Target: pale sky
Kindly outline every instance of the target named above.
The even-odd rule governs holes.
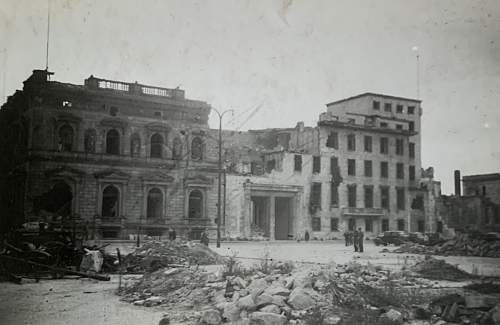
[[[500,1],[388,0],[361,1],[223,0],[211,1],[51,0],[51,20],[49,70],[55,72],[53,80],[82,84],[84,79],[93,74],[98,77],[174,88],[178,86],[186,90],[187,97],[206,101],[219,110],[236,109],[235,119],[226,119],[224,127],[241,130],[274,127],[294,127],[299,120],[313,127],[328,102],[369,91],[414,98],[417,94],[417,70],[414,46],[418,46],[420,57],[420,94],[424,111],[422,127],[422,162],[424,167],[434,166],[436,179],[443,181],[443,193],[453,192],[453,169],[460,169],[463,175],[500,171]],[[0,49],[1,101],[21,86],[33,69],[45,69],[47,0],[0,0]],[[219,126],[212,115],[210,127]]]

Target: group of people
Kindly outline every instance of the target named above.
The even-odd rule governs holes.
[[[344,233],[345,241],[345,246],[355,245],[354,246],[354,251],[357,252],[363,252],[364,250],[363,244],[364,240],[364,234],[360,227],[357,231],[356,229],[353,231],[348,231]]]

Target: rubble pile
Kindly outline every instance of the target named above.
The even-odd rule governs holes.
[[[123,262],[125,266],[125,270],[130,273],[140,273],[154,271],[172,265],[207,265],[223,263],[223,258],[219,255],[208,248],[207,246],[192,242],[177,240],[172,241],[154,241],[148,242],[123,258]]]
[[[457,267],[447,263],[445,261],[430,257],[427,255],[425,259],[417,263],[413,266],[411,268],[412,271],[417,273],[421,276],[428,279],[436,280],[459,281],[464,281],[473,279],[477,277],[462,270]]]
[[[413,276],[411,272],[395,273],[369,265],[364,266],[353,262],[345,265],[308,266],[285,273],[279,268],[270,269],[268,273],[264,273],[259,269],[241,271],[237,269],[229,275],[220,269],[216,272],[209,272],[197,267],[182,267],[164,268],[151,272],[146,272],[138,282],[122,291],[122,300],[141,306],[151,307],[160,305],[172,309],[164,321],[189,324],[329,324],[412,324],[411,320],[422,319],[421,324],[433,324],[444,319],[488,319],[499,316],[500,306],[495,307],[498,302],[487,299],[488,311],[483,303],[458,305],[449,307],[450,303],[437,300],[431,304],[432,295],[419,290],[429,290],[436,287],[434,281]]]
[[[466,235],[460,235],[455,238],[433,246],[427,246],[415,243],[407,243],[402,245],[393,251],[395,253],[405,253],[449,256],[447,255],[466,256],[497,257],[500,257],[500,241],[492,241],[476,238],[471,238]]]

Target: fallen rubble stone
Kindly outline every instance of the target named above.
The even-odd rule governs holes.
[[[287,318],[285,316],[273,313],[259,312],[255,312],[251,314],[250,315],[250,319],[257,324],[262,325],[283,325],[287,322]]]
[[[243,297],[238,300],[237,304],[239,308],[244,310],[251,311],[255,310],[257,307],[252,296],[250,295],[246,295],[248,296]]]
[[[207,324],[210,325],[217,325],[221,323],[222,319],[219,311],[214,309],[204,310],[202,317],[202,321]]]
[[[280,308],[277,306],[273,304],[270,304],[260,309],[261,312],[270,313],[280,314],[281,312]]]
[[[471,308],[478,309],[488,309],[492,308],[499,302],[497,297],[486,295],[466,295],[465,298],[465,306],[468,308],[473,309]]]
[[[400,322],[403,320],[403,316],[402,313],[394,309],[391,309],[385,313],[380,316],[383,318],[384,318],[388,319],[393,322]]]
[[[303,310],[308,308],[314,306],[315,302],[314,300],[305,289],[301,288],[295,288],[291,293],[288,300],[288,304],[297,310]]]
[[[229,303],[224,307],[223,316],[224,318],[230,321],[237,321],[240,317],[240,309],[236,303]]]

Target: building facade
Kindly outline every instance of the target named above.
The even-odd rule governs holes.
[[[216,194],[217,156],[209,142],[208,116],[211,108],[204,102],[186,99],[183,90],[165,88],[101,79],[90,76],[82,86],[49,81],[50,73],[36,69],[25,82],[22,90],[11,96],[1,111],[2,123],[9,125],[4,131],[22,133],[22,140],[14,147],[4,148],[4,158],[19,152],[14,162],[2,161],[2,168],[9,176],[2,179],[3,193],[10,187],[17,189],[15,195],[4,195],[2,202],[21,221],[41,218],[71,219],[90,228],[96,237],[113,238],[128,238],[132,234],[164,235],[168,227],[173,227],[182,234],[196,236],[201,230],[214,228]],[[4,227],[10,222],[4,221]]]
[[[227,233],[244,237],[263,234],[271,239],[283,239],[303,236],[306,230],[315,238],[329,238],[342,236],[343,232],[360,228],[370,236],[389,230],[429,232],[436,230],[436,199],[440,194],[440,184],[422,170],[421,165],[420,125],[422,112],[419,100],[368,93],[327,104],[327,111],[321,114],[317,126],[313,128],[305,128],[301,122],[296,128],[250,131],[246,139],[247,146],[259,153],[240,156],[236,163],[262,167],[252,170],[229,170],[227,177],[227,187],[232,199],[228,203],[226,220],[233,220],[226,224]]]

